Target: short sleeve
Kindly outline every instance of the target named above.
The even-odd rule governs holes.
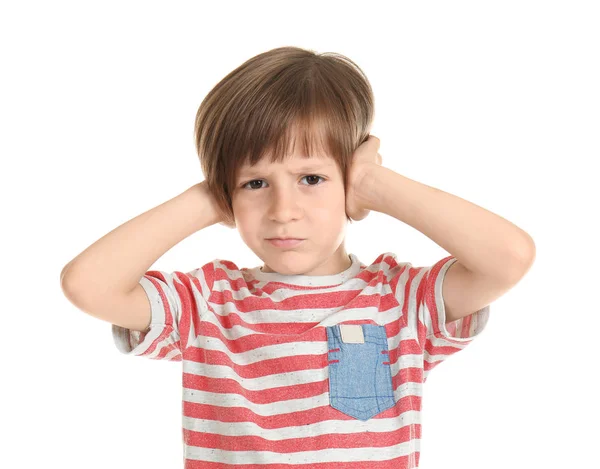
[[[114,342],[118,350],[124,354],[144,357],[158,360],[181,361],[183,352],[195,338],[199,330],[202,316],[208,308],[208,301],[214,280],[214,263],[208,263],[201,268],[185,273],[176,271],[172,273],[154,270],[146,272],[139,282],[147,295],[151,308],[151,323],[146,331],[136,331],[112,324],[112,333]]]
[[[396,264],[398,280],[396,287],[396,297],[402,306],[403,311],[406,315],[406,324],[414,333],[420,350],[423,355],[423,380],[425,381],[430,370],[449,357],[463,349],[477,337],[484,329],[489,318],[490,304],[466,317],[446,324],[443,294],[443,282],[448,269],[457,259],[451,255],[442,259],[431,266],[421,267],[414,267],[409,263]]]

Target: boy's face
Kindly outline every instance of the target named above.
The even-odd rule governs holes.
[[[246,165],[239,169],[232,198],[232,203],[236,226],[243,240],[265,264],[262,268],[262,272],[275,272],[285,275],[331,275],[339,273],[350,267],[351,261],[345,250],[344,241],[347,222],[345,208],[345,195],[342,172],[335,161],[326,155],[315,155],[308,159],[303,158],[296,152],[281,163],[271,163],[266,157],[254,167]],[[298,245],[286,247],[276,246],[268,238],[288,237],[304,239]]]

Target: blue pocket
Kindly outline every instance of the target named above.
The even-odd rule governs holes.
[[[385,326],[366,324],[361,324],[364,337],[364,343],[343,343],[339,324],[326,327],[328,346],[328,354],[329,400],[332,407],[352,417],[362,420],[367,420],[395,405],[389,360],[389,354]]]

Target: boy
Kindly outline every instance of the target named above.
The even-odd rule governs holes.
[[[183,435],[185,468],[196,468],[282,465],[298,467],[338,467],[416,468],[420,457],[422,387],[431,369],[477,337],[487,323],[490,303],[512,288],[528,271],[536,255],[531,236],[504,219],[462,199],[404,177],[382,166],[378,139],[368,135],[374,113],[371,87],[361,70],[346,57],[285,47],[259,54],[230,73],[204,98],[196,118],[196,143],[206,180],[122,225],[94,243],[66,266],[60,279],[65,294],[79,309],[111,323],[116,346],[125,354],[184,362]],[[368,266],[344,249],[346,222],[364,219],[374,209],[413,226],[452,254],[429,267],[413,267],[409,262],[398,262],[393,253],[383,253]],[[146,271],[160,256],[189,235],[217,223],[237,228],[244,242],[264,261],[263,267],[239,268],[233,261],[216,259],[189,273]]]

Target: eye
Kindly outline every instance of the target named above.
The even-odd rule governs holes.
[[[314,178],[317,178],[317,180],[321,180],[325,181],[325,178],[322,177],[317,175],[307,175],[302,178],[302,179],[309,178],[313,178],[312,180],[316,180]],[[257,180],[252,180],[242,185],[242,188],[247,188],[245,187],[255,182],[262,182],[265,180],[259,179],[255,179]],[[317,186],[322,184],[323,183],[319,183],[315,184],[307,184],[310,186]],[[259,187],[254,187],[257,188],[261,188]],[[253,190],[255,189],[251,189],[249,190]]]

